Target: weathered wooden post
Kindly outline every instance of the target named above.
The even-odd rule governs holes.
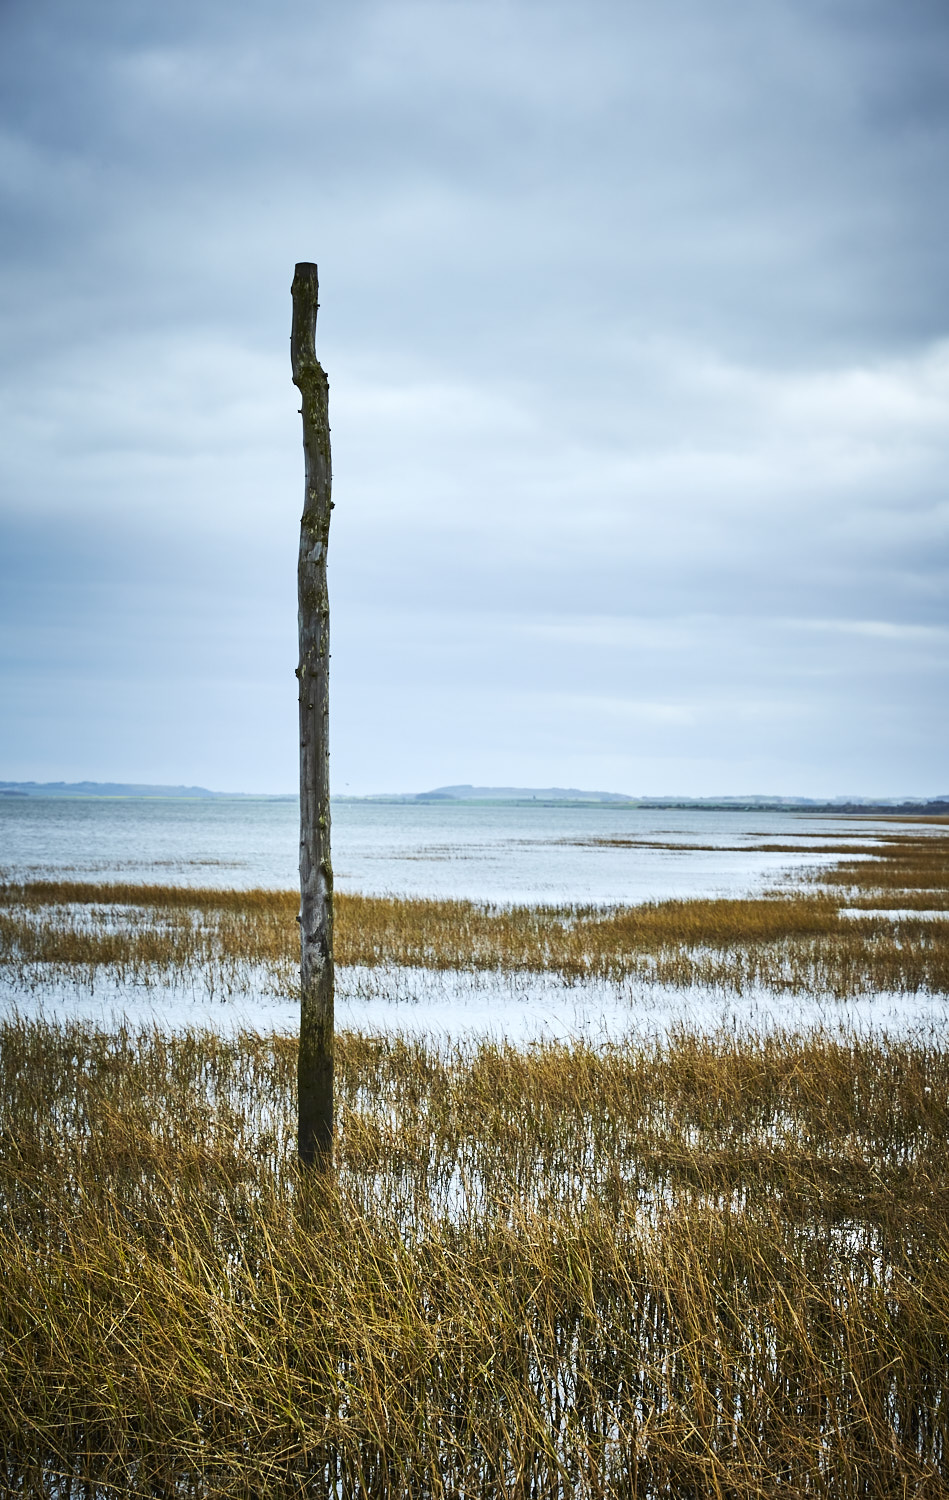
[[[326,562],[331,509],[331,462],[327,377],[316,356],[315,341],[318,300],[318,275],[315,263],[297,263],[292,288],[293,311],[291,341],[292,378],[301,393],[305,463],[305,492],[298,564],[300,780],[300,863],[301,1009],[298,1073],[298,1152],[301,1165],[331,1171],[333,1163],[334,1012],[333,883],[330,847],[329,751],[329,608]]]

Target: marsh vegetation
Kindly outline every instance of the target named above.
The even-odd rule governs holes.
[[[1,1487],[18,1496],[273,1496],[590,1497],[935,1496],[947,1493],[949,1422],[949,1049],[941,1037],[749,1032],[531,1046],[342,1034],[338,1051],[338,1174],[333,1184],[302,1181],[295,1168],[295,1043],[290,1037],[121,1029],[10,1017],[0,1026]],[[763,974],[779,993],[818,982],[846,996],[863,986],[946,989],[947,858],[941,834],[897,832],[868,859],[850,855],[796,891],[747,901],[668,902],[626,910],[506,908],[348,897],[339,904],[339,940],[344,963],[553,967],[564,974],[679,973],[713,961],[724,984]],[[269,965],[274,984],[292,974],[295,902],[284,893],[23,884],[3,889],[2,962],[25,985],[44,973],[187,974],[211,962],[240,980],[241,964]]]
[[[940,1493],[949,1433],[948,1053],[934,1047],[787,1036],[729,1041],[682,1036],[646,1047],[539,1046],[527,1051],[486,1044],[442,1048],[350,1034],[339,1045],[339,1178],[332,1188],[302,1185],[294,1171],[294,1043],[279,1038],[97,1033],[79,1026],[10,1022],[2,1035],[4,1121],[0,1416],[7,1493],[233,1496],[318,1495],[642,1496],[804,1494],[879,1496]]]
[[[949,948],[946,925],[932,916],[949,910],[949,837],[927,830],[839,848],[845,857],[828,869],[810,872],[797,888],[750,898],[671,900],[626,907],[485,905],[469,901],[337,894],[336,901],[336,957],[341,966],[556,973],[568,981],[591,978],[739,991],[755,985],[780,994],[825,994],[841,999],[875,991],[944,993],[949,991]],[[298,894],[287,891],[39,881],[0,885],[0,963],[9,983],[40,988],[58,973],[89,985],[105,977],[119,984],[177,983],[221,995],[239,994],[252,983],[260,990],[286,995],[299,983]]]

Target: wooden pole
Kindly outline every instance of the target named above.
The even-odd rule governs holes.
[[[316,356],[315,341],[318,300],[317,265],[297,263],[292,288],[293,311],[291,341],[292,378],[301,393],[305,463],[305,492],[298,564],[300,778],[300,861],[301,1011],[298,1072],[298,1152],[301,1165],[331,1172],[333,1164],[334,1006],[333,883],[330,846],[329,751],[329,608],[326,561],[331,510],[331,462],[327,377]]]

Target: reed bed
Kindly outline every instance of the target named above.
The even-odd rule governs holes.
[[[869,861],[843,859],[821,878],[826,886],[848,889],[852,904],[869,907],[896,904],[904,908],[921,907],[949,910],[949,839],[943,834],[917,837],[902,835],[885,837],[879,857]],[[894,895],[899,897],[898,903],[891,902]]]
[[[587,906],[494,906],[459,900],[336,895],[336,961],[345,966],[552,973],[568,982],[589,979],[742,992],[755,988],[779,994],[817,994],[847,999],[875,992],[949,994],[949,917],[933,921],[933,913],[949,912],[949,839],[942,832],[884,835],[854,859],[852,843],[838,841],[842,859],[825,870],[806,872],[796,887],[753,898],[670,900],[608,910]],[[172,984],[223,997],[252,992],[282,995],[294,992],[298,960],[297,897],[293,892],[58,881],[0,885],[0,966],[10,985],[37,990],[56,977],[92,987],[102,978],[118,985]]]
[[[334,1183],[302,1182],[293,1167],[294,1043],[287,1038],[120,1031],[12,1019],[0,1027],[0,1342],[0,1482],[6,1494],[43,1497],[383,1497],[720,1497],[945,1495],[949,1464],[949,1052],[923,1043],[790,1035],[740,1039],[683,1035],[643,1045],[448,1046],[356,1035],[340,1037],[338,1170]]]

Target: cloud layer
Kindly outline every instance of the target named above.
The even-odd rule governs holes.
[[[146,4],[9,1],[0,17],[0,178],[5,208],[0,505],[2,537],[4,776],[186,781],[239,789],[291,789],[295,781],[294,563],[302,474],[298,420],[288,367],[289,283],[296,258],[321,265],[320,353],[330,374],[337,506],[332,537],[334,774],[337,790],[405,789],[446,782],[596,785],[646,793],[946,793],[946,540],[949,529],[949,15],[937,0],[892,5],[835,0],[537,3],[533,0],[354,0],[350,5]]]

